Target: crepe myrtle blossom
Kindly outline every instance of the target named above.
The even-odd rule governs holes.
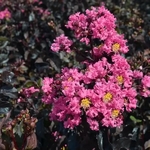
[[[5,9],[6,10],[0,11],[0,20],[7,19],[11,18],[11,14],[9,10],[7,8]]]
[[[51,50],[57,52],[61,50],[63,51],[70,52],[70,46],[72,45],[72,41],[67,38],[69,37],[67,37],[63,34],[61,35],[55,39],[53,44],[51,46]]]
[[[45,77],[42,82],[42,89],[43,93],[44,93],[42,98],[42,102],[46,104],[51,104],[53,101],[55,90],[53,86],[54,81],[53,78]]]
[[[143,72],[142,72],[138,70],[134,70],[133,73],[133,77],[137,79],[142,79],[143,77]]]
[[[41,100],[46,104],[52,104],[52,109],[50,113],[50,119],[64,122],[64,127],[72,129],[82,123],[82,119],[83,111],[87,118],[87,122],[92,130],[98,130],[100,125],[112,127],[120,126],[123,122],[123,118],[122,114],[125,109],[130,112],[132,109],[136,108],[136,101],[137,103],[136,97],[137,93],[132,86],[132,81],[129,72],[129,76],[127,71],[131,71],[126,61],[123,61],[123,59],[126,59],[121,56],[117,58],[121,61],[117,62],[114,55],[114,63],[108,63],[106,58],[103,58],[102,61],[95,62],[93,65],[91,64],[87,66],[87,70],[85,72],[81,72],[81,70],[74,68],[66,68],[62,69],[62,73],[59,77],[54,79],[60,81],[60,86],[55,93],[52,94],[51,89],[53,87],[56,85],[53,83],[51,78],[45,78],[43,84],[47,79],[46,85],[42,87],[45,97]],[[124,69],[121,69],[114,64],[116,63],[124,64]],[[88,86],[93,82],[95,83],[92,87]],[[122,72],[122,76],[117,74]],[[127,72],[126,77],[124,74]],[[102,66],[99,69],[98,66]],[[111,69],[114,67],[114,70]],[[128,86],[125,84],[129,84]],[[49,94],[47,94],[49,90]]]
[[[150,76],[145,75],[142,80],[141,83],[142,81],[142,88],[141,95],[145,97],[149,97],[150,95]]]
[[[94,40],[94,38],[98,38],[102,40],[106,39],[111,31],[114,30],[115,26],[115,20],[116,20],[114,16],[103,6],[101,7],[95,8],[97,7],[91,7],[90,11],[88,8],[85,13],[85,14],[78,12],[77,13],[70,16],[69,19],[68,23],[67,23],[66,27],[69,28],[74,31],[75,36],[78,40],[79,38],[81,42],[86,42],[84,43],[88,44],[90,40],[89,37],[90,35]]]
[[[84,43],[90,47],[89,54],[92,54],[93,60],[94,61],[86,63],[84,69],[70,68],[63,68],[60,74],[55,76],[51,78],[48,77],[44,78],[42,88],[41,88],[43,93],[42,102],[46,104],[51,105],[51,110],[49,115],[51,120],[63,122],[65,128],[73,129],[83,123],[83,117],[86,117],[86,120],[92,130],[98,131],[101,125],[108,127],[118,127],[122,125],[123,121],[123,112],[130,112],[136,108],[137,100],[137,95],[141,95],[147,98],[150,94],[149,87],[150,89],[150,77],[137,70],[131,70],[131,66],[123,55],[128,52],[128,47],[125,40],[123,35],[118,34],[114,27],[116,27],[115,23],[116,19],[104,6],[98,8],[94,7],[88,9],[83,13],[78,12],[70,16],[66,27],[72,30],[76,39]],[[51,46],[51,50],[57,52],[61,50],[68,52],[72,50],[73,42],[66,35],[62,34],[54,40],[54,42]],[[136,87],[136,79],[141,83],[141,94]],[[99,40],[101,44],[97,46],[94,42],[95,38]],[[92,47],[90,44],[92,41]],[[73,48],[75,50],[77,48]]]
[[[125,40],[123,35],[118,34],[116,31],[112,31],[104,41],[100,48],[100,50],[106,52],[108,54],[112,52],[117,53],[127,53],[129,50],[126,44],[127,41]]]
[[[28,98],[32,96],[35,92],[39,92],[39,89],[34,87],[29,87],[31,88],[25,88],[21,89],[20,93],[21,93],[27,97]]]

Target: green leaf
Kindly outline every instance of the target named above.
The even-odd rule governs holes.
[[[42,85],[42,83],[43,79],[41,77],[37,82],[38,86],[41,87]]]
[[[142,122],[142,120],[138,119],[137,120],[134,116],[130,116],[130,118],[135,124],[138,123]]]
[[[0,36],[0,42],[8,41],[8,38],[3,36]]]
[[[130,119],[134,122],[136,122],[136,118],[134,116],[130,116]]]
[[[24,85],[24,87],[28,88],[33,86],[36,87],[38,86],[36,82],[29,80],[27,80]]]
[[[0,114],[0,118],[4,118],[5,116],[5,114]]]
[[[17,123],[13,129],[13,133],[18,135],[20,138],[22,135],[24,130],[23,129],[23,121],[21,121],[18,125]]]
[[[135,121],[138,123],[142,122],[142,120],[138,119]]]

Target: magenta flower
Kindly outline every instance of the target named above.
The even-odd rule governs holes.
[[[142,80],[142,83],[144,87],[150,88],[150,76],[145,75]]]
[[[90,126],[91,130],[98,131],[99,129],[99,125],[98,121],[90,118],[87,118],[87,121]]]
[[[133,77],[137,79],[142,79],[143,77],[143,72],[136,70],[134,70],[133,73]]]
[[[127,42],[124,38],[124,36],[119,34],[115,31],[111,32],[110,32],[109,36],[107,38],[104,42],[103,46],[102,47],[103,51],[104,51],[109,54],[110,52],[119,53],[127,53],[129,51],[127,46],[126,43]]]
[[[56,52],[60,51],[60,50],[64,51],[69,52],[71,51],[70,46],[72,45],[72,41],[67,38],[69,37],[67,37],[63,34],[61,35],[54,40],[54,42],[51,46],[51,50],[55,51]]]
[[[0,18],[1,20],[5,19],[9,19],[11,16],[11,14],[7,8],[5,10],[0,12]]]
[[[33,93],[38,92],[39,92],[39,89],[33,88],[35,87],[31,87],[29,88],[24,88],[22,92],[27,98],[31,97]]]
[[[141,95],[145,97],[149,97],[150,95],[150,88],[149,90],[150,86],[150,76],[145,75],[142,80],[141,83],[142,81],[142,88]]]
[[[74,35],[78,41],[83,42],[89,47],[89,51],[85,50],[92,57],[92,61],[88,60],[83,61],[84,69],[70,68],[63,68],[60,74],[55,76],[54,78],[44,78],[43,83],[42,89],[43,93],[42,101],[46,104],[51,104],[50,119],[63,122],[65,128],[73,129],[83,123],[82,117],[85,116],[91,130],[99,131],[99,125],[110,127],[119,127],[123,122],[123,115],[124,111],[129,112],[136,108],[137,102],[137,95],[140,94],[141,96],[148,97],[150,94],[150,77],[137,70],[132,70],[130,65],[127,60],[122,54],[128,53],[128,48],[126,44],[127,41],[125,40],[123,35],[118,34],[114,27],[116,27],[115,23],[116,19],[104,6],[96,8],[92,7],[89,11],[89,9],[84,13],[77,13],[70,16],[66,27],[71,29],[74,33]],[[73,41],[69,40],[66,36],[62,34],[53,41],[55,42],[51,45],[51,49],[56,52],[62,50],[67,52],[71,51],[70,47],[73,46]],[[98,42],[94,43],[95,39],[100,41],[101,45],[97,45]],[[136,81],[141,82],[141,85],[136,86]]]
[[[52,88],[53,78],[51,78],[45,77],[43,81],[42,82],[43,86],[42,84],[42,89],[44,93],[51,93],[52,92]]]

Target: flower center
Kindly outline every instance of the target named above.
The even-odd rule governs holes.
[[[70,77],[69,76],[68,81],[73,81],[73,79],[74,78]]]
[[[120,48],[120,44],[118,43],[116,43],[112,45],[112,49],[114,52],[118,52]]]
[[[124,80],[122,75],[118,75],[120,76],[117,76],[117,80],[119,84],[121,84],[125,81]]]
[[[114,110],[113,110],[111,114],[111,117],[114,118],[118,117],[118,116],[120,112],[120,110],[116,110],[118,109]]]
[[[107,103],[107,102],[111,101],[112,97],[113,97],[111,93],[109,92],[107,92],[103,97],[103,101]]]
[[[68,86],[66,86],[65,85],[64,90],[67,90],[68,88]]]
[[[89,99],[87,98],[85,98],[81,100],[81,107],[83,107],[85,109],[89,108],[91,103]]]

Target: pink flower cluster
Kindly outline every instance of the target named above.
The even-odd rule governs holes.
[[[61,50],[68,52],[70,52],[70,46],[72,45],[72,41],[67,38],[69,37],[67,37],[63,34],[61,35],[55,39],[53,44],[51,45],[51,49],[56,52],[60,51]]]
[[[92,50],[96,56],[101,56],[104,52],[108,54],[112,52],[117,53],[124,53],[128,52],[128,48],[126,44],[126,40],[124,40],[124,36],[117,33],[115,29],[116,25],[115,24],[116,19],[115,18],[104,6],[100,7],[97,8],[93,7],[92,6],[91,10],[86,10],[85,14],[82,14],[79,12],[70,16],[67,24],[66,27],[69,28],[74,31],[74,34],[76,38],[80,40],[80,42],[84,42],[87,44],[85,45],[90,45],[91,40],[98,39],[103,43],[95,47],[94,45],[92,48]],[[51,47],[51,50],[56,51],[61,50],[65,50],[70,51],[70,49],[71,41],[67,38],[62,35],[59,37],[57,37]],[[62,46],[62,49],[59,47]]]
[[[11,16],[11,14],[7,8],[3,11],[0,11],[0,20],[7,19],[9,19]]]
[[[113,30],[114,30],[115,26],[115,20],[116,20],[114,16],[103,6],[101,7],[97,7],[99,8],[92,7],[91,10],[86,10],[85,14],[77,13],[70,16],[69,18],[68,25],[67,23],[66,27],[72,29],[75,33],[75,37],[79,39],[81,40],[79,41],[84,41],[88,44],[90,41],[88,37],[89,37],[89,35],[93,37],[91,38],[99,38],[97,39],[105,40],[108,36],[109,33]]]
[[[32,94],[36,93],[34,92],[39,92],[39,89],[37,89],[32,86],[33,87],[21,89],[20,93],[21,93],[26,97],[28,98],[32,96]]]
[[[145,97],[149,97],[150,95],[150,76],[145,75],[142,79],[141,83],[142,81],[142,90],[141,95]]]
[[[42,99],[43,102],[47,104],[50,104],[51,103],[54,96],[53,97],[54,93],[54,89],[52,83],[53,85],[53,79],[48,77],[45,77],[43,81],[43,84],[42,89],[44,93],[44,95]]]
[[[84,72],[79,71],[75,68],[71,69],[66,68],[62,70],[62,74],[59,78],[55,78],[55,82],[53,82],[53,87],[56,87],[56,80],[59,81],[59,87],[53,88],[53,92],[51,87],[47,88],[50,89],[50,93],[54,93],[53,94],[53,99],[52,96],[48,103],[53,105],[50,115],[51,120],[63,121],[66,128],[73,128],[79,125],[82,121],[82,116],[84,112],[88,122],[92,130],[99,130],[99,125],[101,122],[103,126],[112,127],[120,126],[123,121],[122,113],[126,110],[126,111],[130,111],[134,108],[136,108],[136,101],[137,103],[136,97],[137,93],[133,87],[132,89],[132,81],[133,74],[128,63],[121,55],[115,55],[112,57],[113,63],[109,63],[105,57],[94,64],[90,64]],[[44,96],[42,100],[43,102],[47,103],[47,97]],[[44,79],[42,88],[45,88]],[[50,78],[48,79],[52,81],[54,79]]]
[[[75,37],[81,41],[91,46],[91,41],[93,45],[90,50],[88,54],[92,54],[94,62],[86,64],[86,68],[80,70],[76,68],[63,68],[61,74],[57,75],[53,78],[44,77],[42,89],[43,91],[43,96],[42,101],[46,104],[50,104],[52,107],[50,114],[50,119],[60,121],[64,123],[64,127],[72,129],[82,123],[84,117],[86,117],[86,120],[92,130],[99,130],[99,126],[101,125],[109,127],[115,127],[120,126],[123,122],[123,115],[124,111],[129,112],[136,108],[137,101],[136,97],[138,93],[134,83],[136,79],[140,79],[142,86],[143,91],[142,95],[146,97],[150,95],[150,77],[145,75],[144,78],[142,73],[134,70],[132,71],[130,66],[126,59],[120,54],[128,52],[128,48],[126,44],[126,40],[124,39],[123,35],[119,35],[115,29],[115,18],[104,6],[96,8],[94,7],[90,10],[86,10],[85,14],[77,13],[70,16],[66,27],[74,31]],[[72,46],[73,42],[63,35],[61,35],[54,40],[54,42],[51,46],[51,50],[58,52],[59,50],[63,50],[67,52],[71,52],[70,46]],[[101,45],[95,46],[94,39],[99,39],[102,43]]]

